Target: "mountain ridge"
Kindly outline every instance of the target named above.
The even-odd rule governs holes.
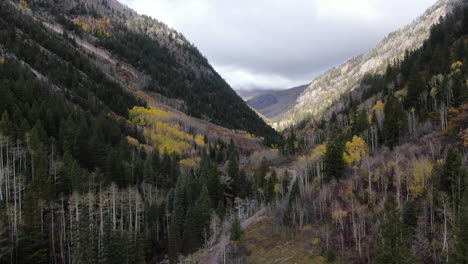
[[[308,85],[303,85],[291,88],[282,90],[271,90],[262,92],[262,91],[257,92],[254,96],[246,101],[247,104],[267,118],[267,120],[274,120],[281,115],[290,108],[299,96],[305,89]]]
[[[325,114],[330,117],[330,113],[324,113],[325,109],[335,101],[343,94],[355,88],[359,82],[366,74],[379,73],[383,73],[387,65],[403,58],[406,50],[412,50],[421,46],[424,40],[428,38],[430,27],[434,24],[438,22],[440,17],[444,17],[447,13],[451,12],[460,0],[440,0],[431,7],[427,9],[424,13],[407,26],[390,33],[375,47],[368,52],[351,58],[339,66],[334,67],[315,78],[298,98],[293,107],[287,111],[284,115],[273,121],[273,127],[280,130],[297,123],[301,122],[303,119],[318,118]]]
[[[64,1],[55,7],[53,0],[35,0],[30,3],[35,9],[34,16],[43,22],[45,26],[59,34],[64,34],[68,37],[75,38],[81,48],[86,52],[91,52],[99,57],[96,63],[105,70],[108,76],[113,78],[117,77],[121,83],[131,89],[144,90],[153,94],[158,98],[185,113],[231,129],[244,130],[266,139],[271,144],[280,142],[280,137],[272,128],[267,125],[253,112],[212,67],[204,56],[180,33],[170,28],[165,24],[147,16],[140,15],[116,0],[95,1],[75,0]],[[236,116],[235,120],[227,120],[227,115]]]

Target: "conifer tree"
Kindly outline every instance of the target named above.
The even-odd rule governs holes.
[[[350,136],[357,136],[367,129],[368,125],[367,112],[363,109],[360,111],[354,108],[352,112],[351,127],[350,133],[351,132]]]
[[[276,172],[277,171],[273,170],[270,176],[266,182],[264,189],[265,194],[265,198],[266,202],[269,202],[273,200],[275,196],[275,186],[277,183],[277,177]]]
[[[329,181],[333,179],[338,179],[342,177],[345,169],[345,162],[343,157],[344,149],[344,143],[339,134],[335,133],[329,140],[326,146],[326,150],[324,158],[324,165],[325,181]]]
[[[425,85],[420,73],[419,73],[417,68],[413,68],[411,71],[409,78],[408,85],[408,92],[406,98],[406,105],[409,106],[418,106],[420,105],[420,101],[419,99],[422,93],[425,89]]]
[[[387,200],[385,204],[385,212],[381,223],[382,237],[382,243],[377,250],[376,264],[409,264],[417,262],[407,243],[407,237],[404,236],[404,225],[402,220],[400,211],[398,210],[395,198],[391,195]]]
[[[37,197],[32,190],[25,195],[25,202],[23,210],[24,215],[23,215],[25,223],[27,223],[21,231],[19,238],[21,242],[18,247],[18,263],[31,263],[29,264],[38,263],[38,264],[45,263],[49,263],[49,258],[48,241],[44,227],[41,223],[41,210],[39,209]]]
[[[230,240],[236,242],[240,241],[240,240],[242,236],[242,231],[240,221],[236,214],[231,225],[230,232]]]
[[[46,133],[40,121],[38,121],[28,134],[28,142],[32,155],[32,178],[34,183],[34,188],[39,198],[46,200],[50,199],[52,183],[48,170],[47,151],[46,146],[47,138]]]
[[[184,187],[178,184],[175,190],[174,195],[174,199],[173,208],[171,216],[171,220],[169,236],[169,256],[171,263],[177,263],[177,258],[182,249],[183,243],[183,238],[184,222],[186,215],[185,192]]]
[[[184,253],[188,254],[194,251],[200,244],[200,236],[201,234],[195,230],[196,224],[197,226],[196,218],[197,216],[195,215],[193,207],[189,207],[187,211],[184,224],[183,239],[183,249]]]
[[[13,124],[7,111],[6,111],[2,114],[0,122],[0,134],[4,136],[13,138],[15,134]]]
[[[466,189],[463,196],[462,200],[460,204],[460,209],[458,217],[458,229],[456,233],[456,237],[455,252],[451,255],[454,255],[450,259],[450,263],[464,264],[468,264],[468,189]]]
[[[229,158],[229,161],[227,171],[227,172],[229,176],[232,180],[232,191],[235,196],[239,196],[239,193],[242,187],[241,182],[238,162],[236,157],[232,152]]]
[[[0,205],[0,263],[7,263],[8,261],[9,254],[11,254],[12,246],[10,242],[9,232],[8,219],[6,215],[6,211],[4,207]]]
[[[267,158],[263,158],[261,162],[261,164],[258,170],[256,171],[255,176],[255,182],[258,187],[263,187],[264,185],[265,178],[269,169],[268,163],[266,159]]]
[[[450,149],[447,155],[443,170],[441,177],[441,184],[440,189],[444,192],[450,197],[453,202],[458,203],[459,198],[464,191],[465,172],[462,166],[461,154],[458,149],[454,147],[455,148]]]
[[[210,217],[212,209],[212,204],[207,187],[203,185],[200,195],[195,204],[194,217],[195,215],[196,220],[194,228],[194,233],[198,234],[199,246],[203,242],[205,238],[207,239],[209,235],[209,230],[208,226],[210,221]],[[218,204],[222,203],[218,201]]]
[[[407,235],[411,236],[415,233],[415,229],[417,226],[417,218],[414,205],[414,202],[410,199],[405,205],[403,208],[403,223],[407,231]]]
[[[384,127],[383,131],[384,131],[383,137],[386,144],[391,150],[398,144],[400,135],[402,135],[404,132],[405,123],[403,110],[397,98],[390,94],[386,103],[385,102],[384,111],[385,118],[384,121]]]

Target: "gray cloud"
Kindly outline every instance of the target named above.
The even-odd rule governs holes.
[[[435,0],[308,0],[244,0],[230,1],[208,0],[119,0],[141,13],[149,15],[165,23],[182,33],[199,48],[221,75],[236,89],[247,89],[255,87],[282,89],[310,82],[316,75],[330,67],[341,63],[350,57],[358,55],[369,50],[390,32],[409,23],[425,11]]]

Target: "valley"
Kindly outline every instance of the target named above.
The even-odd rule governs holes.
[[[154,18],[139,14],[115,0],[9,0],[0,2],[0,263],[341,263],[466,263],[468,248],[468,43],[468,3],[463,0],[440,0],[409,25],[390,34],[369,53],[355,57],[315,78],[310,84],[289,89],[235,92],[194,45],[180,33]]]

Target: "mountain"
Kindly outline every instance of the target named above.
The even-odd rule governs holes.
[[[400,60],[387,67],[385,71],[369,74],[325,109],[326,114],[288,128],[284,153],[290,162],[282,167],[278,161],[274,161],[268,180],[277,192],[274,199],[264,210],[241,220],[242,233],[240,237],[237,221],[232,222],[230,239],[224,239],[206,250],[200,251],[186,263],[206,263],[214,259],[221,263],[227,258],[229,263],[454,263],[465,263],[468,258],[468,154],[468,1],[452,1],[452,10],[429,29],[429,36],[417,49],[410,51]]]
[[[75,0],[61,1],[57,4],[51,0],[36,0],[29,3],[37,11],[33,14],[46,28],[59,34],[65,33],[67,37],[75,39],[77,46],[86,53],[91,53],[108,76],[117,80],[130,89],[142,90],[152,93],[166,103],[189,115],[232,129],[243,130],[272,142],[278,142],[279,138],[277,134],[258,117],[241,99],[212,67],[201,53],[181,34],[171,29],[161,22],[146,16],[141,16],[115,0],[93,1]],[[228,116],[233,118],[228,120]]]
[[[153,19],[139,15],[116,1],[46,0],[0,1],[0,263],[117,263],[123,261],[130,263],[156,263],[169,260],[176,262],[180,254],[189,254],[204,246],[207,238],[215,239],[217,234],[209,224],[221,224],[226,214],[260,187],[260,183],[254,183],[251,176],[259,163],[279,156],[279,150],[265,146],[281,143],[281,136],[258,117],[213,69],[202,55],[180,34]]]
[[[298,97],[305,89],[307,85],[300,86],[283,90],[274,90],[260,91],[256,93],[250,98],[245,101],[251,107],[267,118],[269,120],[274,120],[283,114],[292,107]]]
[[[273,89],[260,89],[256,88],[258,89],[242,89],[236,90],[237,94],[245,101],[252,99],[254,97],[258,96],[262,94],[277,91]]]
[[[462,263],[467,259],[468,179],[467,153],[468,143],[468,1],[453,2],[454,10],[430,29],[430,36],[419,48],[409,52],[381,73],[368,74],[324,111],[329,114],[291,126],[285,133],[285,144],[273,145],[283,138],[272,130],[235,94],[210,67],[200,54],[180,34],[149,18],[140,16],[115,1],[97,0],[0,1],[0,263],[246,263]]]
[[[428,38],[431,26],[438,22],[440,18],[444,16],[453,9],[457,1],[449,0],[440,0],[431,7],[411,24],[391,33],[374,48],[370,52],[352,58],[341,65],[333,68],[327,71],[314,79],[305,90],[297,99],[293,106],[283,115],[274,122],[273,126],[278,129],[282,129],[306,119],[313,119],[320,118],[331,104],[339,99],[344,94],[354,89],[366,74],[381,73],[385,72],[387,65],[392,63],[404,57],[407,50],[411,51],[421,46],[424,40]],[[330,117],[330,112],[326,114]]]

